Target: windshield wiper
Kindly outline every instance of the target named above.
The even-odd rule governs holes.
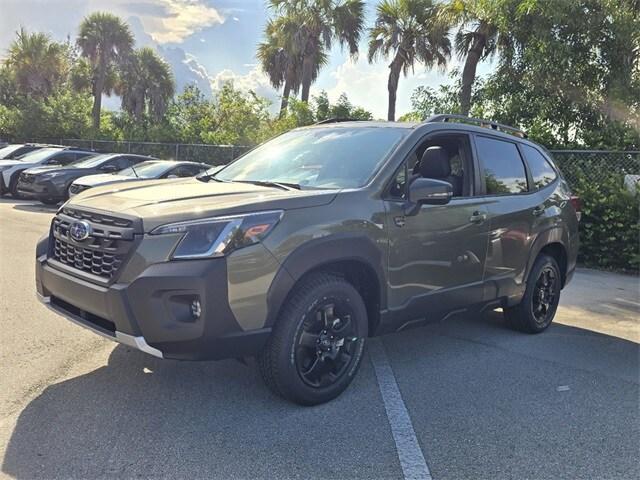
[[[238,180],[235,182],[243,183],[247,183],[262,186],[278,188],[282,190],[289,190],[294,189],[301,190],[301,186],[298,184],[286,182],[260,181],[262,180]]]
[[[228,183],[229,181],[216,178],[215,173],[213,174],[209,174],[203,173],[201,174],[196,176],[195,178],[205,183],[211,180],[222,183]]]

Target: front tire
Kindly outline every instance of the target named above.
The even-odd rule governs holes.
[[[17,189],[18,179],[19,173],[15,174],[14,174],[10,180],[9,188],[9,192],[14,199],[20,199],[20,195]]]
[[[258,359],[259,367],[264,381],[273,392],[293,402],[303,405],[317,405],[334,399],[344,391],[354,378],[361,363],[368,326],[366,308],[360,295],[350,283],[340,277],[325,273],[317,273],[308,277],[296,286],[284,305],[268,342]]]
[[[558,264],[554,258],[543,254],[537,258],[528,278],[525,293],[520,303],[516,306],[504,309],[504,314],[508,324],[517,330],[529,333],[539,333],[545,330],[553,320],[559,303],[562,277]]]

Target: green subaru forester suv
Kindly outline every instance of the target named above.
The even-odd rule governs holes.
[[[256,356],[265,381],[274,392],[294,402],[311,406],[335,398],[349,385],[359,368],[368,337],[447,317],[453,313],[502,307],[507,321],[521,331],[536,333],[545,330],[554,318],[561,290],[574,274],[578,245],[578,203],[547,152],[514,129],[488,121],[439,115],[419,124],[331,121],[287,132],[261,145],[220,170],[188,179],[135,182],[92,189],[75,196],[58,210],[47,235],[37,245],[36,283],[40,299],[54,311],[97,333],[160,358],[202,360]]]

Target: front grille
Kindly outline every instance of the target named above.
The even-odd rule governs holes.
[[[20,180],[25,183],[33,183],[35,179],[35,175],[31,174],[28,174],[23,172],[20,176]]]
[[[93,213],[69,209],[65,209],[53,219],[52,232],[53,236],[50,251],[50,257],[59,262],[73,269],[97,276],[105,280],[111,280],[123,264],[134,245],[134,231],[131,220]],[[70,235],[70,227],[75,221],[86,220],[91,227],[91,235],[83,241],[76,241]]]

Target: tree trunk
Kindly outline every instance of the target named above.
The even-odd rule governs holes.
[[[483,52],[486,42],[486,37],[482,34],[476,34],[466,58],[462,74],[462,84],[459,97],[462,114],[468,116],[471,105],[471,93],[472,87],[475,81],[476,69]]]
[[[314,66],[314,57],[309,54],[305,54],[303,59],[302,80],[302,84],[301,101],[305,102],[309,102],[309,96],[310,88],[312,81],[313,72]]]
[[[98,69],[93,88],[94,101],[92,110],[93,124],[93,129],[97,132],[100,127],[101,101],[102,93],[104,89],[106,74],[106,63],[101,57],[99,62]]]
[[[395,121],[395,116],[397,93],[397,91],[403,60],[398,52],[389,67],[390,71],[388,81],[388,121]]]
[[[279,118],[281,118],[286,114],[291,88],[289,80],[285,80],[284,88],[282,97],[281,102],[281,106],[279,114]]]

